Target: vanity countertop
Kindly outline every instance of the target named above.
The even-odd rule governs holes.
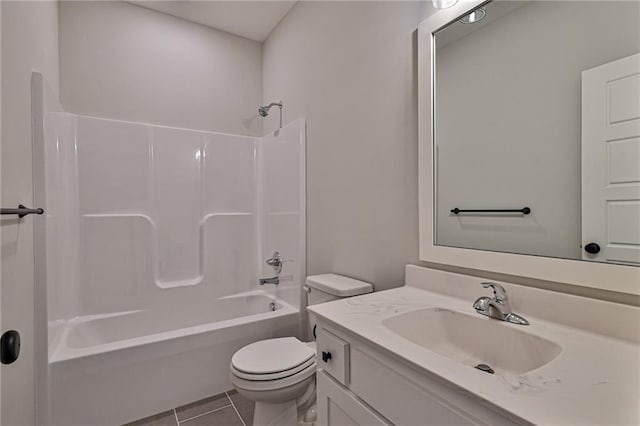
[[[623,305],[505,284],[516,313],[523,314],[530,322],[529,326],[514,325],[480,316],[479,320],[496,321],[505,327],[513,327],[554,342],[561,346],[562,352],[553,360],[541,367],[523,374],[501,374],[490,375],[440,355],[414,343],[393,332],[382,324],[383,320],[406,312],[433,307],[477,315],[471,306],[475,298],[488,294],[478,285],[482,279],[410,266],[407,271],[407,286],[313,306],[307,308],[326,321],[369,342],[401,358],[414,367],[426,370],[490,403],[496,407],[533,424],[578,425],[640,425],[640,348],[638,335],[640,327],[640,309]],[[611,328],[624,327],[629,332],[613,337],[602,331],[607,329],[590,325],[609,321]],[[534,304],[546,300],[549,306],[526,311],[522,299],[515,305],[514,297],[526,297]],[[584,317],[585,327],[570,324]],[[562,308],[576,311],[569,316]],[[461,286],[454,287],[457,279],[461,279]],[[517,311],[516,306],[523,306],[523,311]]]

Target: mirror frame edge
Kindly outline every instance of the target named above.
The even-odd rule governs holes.
[[[443,264],[489,272],[499,273],[629,294],[640,295],[640,267],[608,264],[604,263],[583,261],[578,259],[566,259],[440,246],[436,245],[434,239],[435,217],[434,213],[436,190],[434,186],[436,165],[434,159],[435,147],[433,133],[433,99],[434,33],[471,10],[487,2],[487,0],[462,0],[449,9],[440,10],[419,24],[417,32],[418,62],[418,107],[419,241],[419,259],[423,261]]]

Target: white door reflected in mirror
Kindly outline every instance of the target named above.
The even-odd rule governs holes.
[[[640,53],[593,68],[582,73],[582,225],[583,259],[640,265]]]

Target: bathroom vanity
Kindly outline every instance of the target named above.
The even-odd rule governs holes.
[[[330,352],[332,359],[320,362],[321,367],[317,374],[318,413],[319,425],[397,425],[490,424],[513,424],[517,419],[489,407],[480,400],[433,375],[430,371],[417,369],[352,333],[344,331],[328,322],[320,322],[321,328],[318,334],[318,359]],[[340,354],[333,359],[336,352]]]
[[[408,265],[404,287],[310,307],[318,317],[317,346],[318,425],[358,425],[527,424],[638,424],[640,420],[640,332],[640,308],[514,285],[505,285],[514,311],[529,319],[530,325],[512,324],[477,314],[472,307],[473,300],[488,293],[480,286],[483,279]],[[494,373],[473,368],[479,364],[488,364]]]

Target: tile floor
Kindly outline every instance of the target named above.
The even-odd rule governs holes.
[[[234,389],[227,392],[189,404],[146,418],[130,423],[126,426],[228,426],[251,426],[253,422],[253,418],[254,404],[241,396]]]

